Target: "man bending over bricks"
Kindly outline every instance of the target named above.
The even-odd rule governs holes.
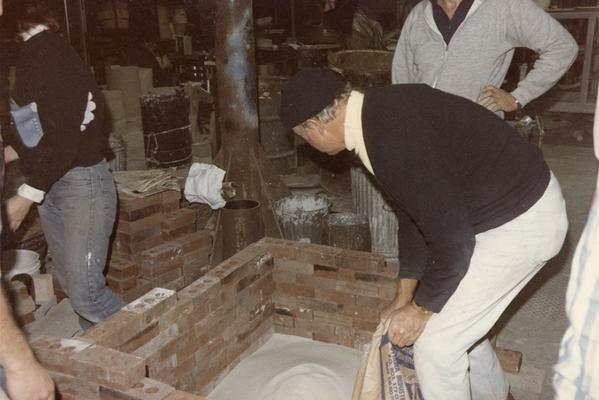
[[[304,69],[292,77],[282,94],[281,117],[283,123],[321,152],[333,155],[345,149],[355,152],[392,200],[399,220],[399,245],[400,271],[396,298],[383,316],[390,341],[399,346],[414,345],[416,371],[425,400],[499,400],[512,399],[506,378],[488,340],[483,339],[512,300],[530,280],[561,248],[567,229],[565,205],[558,182],[544,161],[540,150],[521,139],[515,131],[500,118],[476,103],[420,84],[393,85],[371,89],[363,93],[350,90],[340,75],[328,70]]]

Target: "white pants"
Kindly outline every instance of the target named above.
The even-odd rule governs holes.
[[[564,241],[568,226],[564,200],[558,183],[553,174],[544,195],[528,211],[502,226],[476,235],[476,244],[468,271],[440,313],[433,314],[415,345],[415,367],[425,400],[506,400],[509,388],[506,378],[490,343],[484,338],[513,299],[539,270],[558,253]]]

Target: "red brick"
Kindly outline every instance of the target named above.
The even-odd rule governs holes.
[[[128,290],[121,294],[121,296],[126,303],[129,303],[134,300],[144,295],[148,292],[153,288],[151,281],[142,278],[138,278],[137,285],[133,288]]]
[[[130,258],[133,258],[144,251],[157,246],[164,242],[160,231],[158,228],[150,231],[151,236],[143,239],[136,240],[130,239],[132,238],[122,236],[118,231],[116,234],[114,244],[117,251]]]
[[[123,352],[130,353],[149,342],[154,338],[160,333],[158,327],[158,321],[156,321],[146,327],[140,331],[134,336],[118,347],[118,350]]]
[[[195,210],[188,208],[184,208],[169,213],[164,215],[164,217],[161,222],[162,229],[169,230],[173,230],[190,224],[195,226],[195,222],[196,214]]]
[[[370,321],[358,319],[354,319],[354,324],[353,326],[358,329],[365,331],[373,332],[373,334],[376,330],[380,321]]]
[[[212,231],[205,230],[201,230],[177,239],[180,244],[183,251],[186,255],[195,251],[202,250],[209,248],[211,249],[213,242],[213,236]]]
[[[336,290],[316,288],[315,291],[314,297],[319,300],[320,300],[337,304],[356,304],[356,296],[348,293],[341,292]]]
[[[287,295],[291,296],[314,297],[315,295],[315,290],[312,288],[297,284],[292,284],[280,282],[275,284],[275,290],[279,291]]]
[[[129,210],[119,209],[118,214],[118,220],[133,222],[155,214],[163,213],[163,208],[161,204],[152,204],[141,208]]]
[[[180,190],[168,190],[160,193],[161,198],[161,202],[164,203],[178,202],[182,199],[182,195]]]
[[[86,339],[90,339],[100,345],[113,348],[117,348],[121,345],[129,340],[143,329],[143,321],[139,315],[125,310],[121,310],[104,320],[100,323],[82,333],[81,338]]]
[[[144,197],[135,197],[124,194],[121,192],[119,192],[118,196],[118,200],[119,211],[128,211],[142,209],[149,206],[163,203],[162,202],[162,198],[160,194],[156,194]]]
[[[269,237],[265,237],[256,242],[256,244],[262,247],[272,254],[275,259],[293,260],[296,255],[296,242],[288,240]]]
[[[56,385],[62,399],[66,399],[70,398],[75,399],[96,399],[99,395],[99,385],[76,378],[70,375],[66,375],[52,371],[48,371],[51,378]]]
[[[352,317],[340,314],[341,313],[330,313],[319,311],[313,311],[313,317],[315,322],[319,322],[328,323],[335,326],[340,326],[348,328],[354,327],[353,326],[354,321]]]
[[[133,276],[128,278],[122,279],[117,278],[109,274],[106,277],[106,281],[109,287],[114,290],[118,293],[124,293],[126,290],[134,288],[137,284],[137,276]]]
[[[302,263],[292,260],[285,260],[278,258],[274,258],[274,267],[275,271],[282,272],[287,272],[293,274],[301,274],[310,275],[314,273],[314,265],[309,263]]]
[[[335,266],[335,257],[343,250],[338,248],[313,244],[298,243],[297,246],[296,255],[294,259],[299,262],[322,265],[323,266]]]
[[[345,249],[335,255],[335,261],[334,265],[342,268],[346,268],[362,272],[385,272],[385,261],[383,255],[375,253],[370,253]]]
[[[91,382],[120,390],[125,390],[131,388],[135,383],[140,381],[145,376],[145,364],[143,359],[135,356],[97,345],[93,345],[72,356],[71,359],[75,365],[78,365],[78,376]]]
[[[175,393],[175,389],[171,386],[153,379],[143,378],[130,389],[125,391],[121,391],[104,387],[100,387],[100,397],[102,400],[106,399],[123,400],[163,400]]]
[[[133,235],[148,231],[154,228],[160,229],[161,222],[164,218],[162,213],[157,214],[153,214],[149,216],[136,221],[127,221],[121,220],[117,222],[117,231],[126,234]]]
[[[39,361],[48,369],[57,372],[69,375],[77,376],[78,365],[71,362],[71,358],[78,353],[83,351],[93,345],[93,341],[73,339],[63,339],[45,336],[41,336],[30,343],[31,347]]]
[[[144,322],[148,324],[155,320],[175,305],[176,301],[176,293],[172,290],[156,288],[124,307],[124,310],[139,315]]]
[[[117,279],[125,279],[133,277],[139,275],[139,269],[137,265],[133,262],[129,260],[125,259],[114,254],[112,254],[108,266],[107,274]]]

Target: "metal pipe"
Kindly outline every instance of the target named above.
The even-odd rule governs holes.
[[[235,151],[237,158],[249,154],[249,148],[258,144],[258,122],[256,70],[252,4],[252,0],[221,0],[216,3],[216,73],[218,89],[218,105],[221,131],[222,135],[222,149],[226,152]]]

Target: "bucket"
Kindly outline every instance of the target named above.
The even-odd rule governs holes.
[[[378,185],[370,175],[365,171],[363,167],[351,167],[351,174],[352,196],[357,213],[368,217],[370,226],[372,246],[372,251],[383,254],[388,262],[398,263],[398,241],[397,237],[398,227],[398,222],[397,217],[391,205],[386,199],[383,193]]]
[[[260,206],[259,202],[252,200],[229,200],[221,211],[221,216],[223,239],[223,254],[224,258],[228,258],[263,237],[264,231]]]
[[[41,265],[39,255],[37,252],[30,250],[21,249],[17,250],[8,250],[3,252],[2,257],[2,264],[3,272],[2,277],[8,282],[15,276],[21,274],[33,275],[39,272]]]
[[[141,105],[143,130],[146,161],[150,167],[164,168],[180,166],[190,164],[192,157],[192,144],[189,119],[189,100],[185,95],[184,88],[174,87],[161,87],[150,89],[148,94],[141,96]]]
[[[282,230],[285,239],[307,241],[313,243],[321,243],[323,221],[324,217],[328,214],[331,203],[327,196],[323,194],[295,194],[277,201],[274,205],[274,210]]]
[[[334,213],[326,216],[324,220],[323,235],[323,244],[340,248],[371,252],[371,238],[369,226],[369,221],[367,216],[353,213]]]
[[[279,112],[281,101],[281,90],[288,80],[288,77],[274,76],[260,76],[258,85],[259,93],[259,112],[260,134],[260,142],[265,152],[267,157],[271,162],[276,170],[285,173],[297,167],[297,153],[295,147],[295,136],[292,130],[284,128],[279,116]]]

